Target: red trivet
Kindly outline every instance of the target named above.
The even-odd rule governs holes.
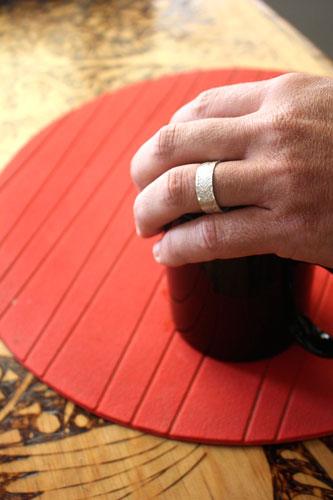
[[[169,437],[187,440],[234,444],[269,443],[320,436],[333,433],[333,361],[313,356],[296,345],[271,360],[249,363],[229,363],[213,360],[192,349],[174,330],[170,315],[164,269],[155,263],[151,255],[152,241],[143,241],[136,236],[133,223],[132,206],[136,193],[129,175],[130,159],[139,146],[167,122],[176,109],[205,89],[216,86],[273,77],[277,73],[249,70],[223,70],[176,75],[140,83],[100,97],[51,124],[20,151],[0,177],[0,336],[21,363],[52,387],[85,408],[110,420]],[[319,279],[307,278],[308,293],[301,299],[320,325],[321,310],[327,310],[333,294],[333,279],[318,267]]]

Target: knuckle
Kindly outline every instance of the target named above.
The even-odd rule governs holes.
[[[307,79],[306,75],[299,73],[295,72],[291,72],[279,76],[270,80],[272,86],[272,90],[277,92],[279,95],[282,91],[282,95],[284,96],[286,90],[290,91],[290,88],[297,87],[300,85],[303,85],[304,81]]]
[[[175,168],[167,171],[163,176],[166,179],[163,179],[164,192],[163,193],[163,199],[164,203],[168,206],[177,206],[181,205],[184,199],[186,193],[184,173],[182,168]]]
[[[309,204],[300,199],[294,208],[293,214],[292,214],[291,218],[297,225],[301,230],[301,232],[303,227],[303,234],[312,233],[316,230],[318,219],[318,215]]]
[[[276,81],[281,84],[285,84],[284,85],[291,82],[297,81],[303,76],[299,73],[295,72],[288,72],[276,78]]]
[[[277,123],[273,124],[274,130],[273,138],[269,139],[273,147],[274,157],[271,161],[275,168],[275,171],[283,176],[288,175],[283,180],[285,186],[291,191],[304,187],[305,182],[314,181],[311,177],[313,173],[311,169],[311,161],[307,160],[306,155],[310,155],[310,149],[307,153],[303,145],[307,144],[307,137],[308,133],[306,129],[306,124],[302,123],[293,117],[284,116],[277,119]]]
[[[265,125],[264,125],[266,132],[265,136],[269,150],[274,151],[278,157],[282,156],[287,160],[291,159],[298,160],[304,153],[304,151],[299,149],[299,145],[304,143],[304,138],[308,136],[308,123],[300,117],[297,109],[295,109],[293,105],[284,105],[286,106],[281,106],[271,113],[265,119]]]
[[[155,136],[154,141],[153,154],[156,159],[162,160],[169,159],[172,155],[177,143],[178,135],[178,125],[174,123],[165,126],[160,129]]]
[[[215,251],[219,244],[219,233],[216,221],[216,217],[212,216],[208,216],[203,219],[199,225],[200,236],[199,241],[201,242],[203,249],[207,249],[212,252]]]
[[[268,124],[271,131],[276,134],[285,138],[289,136],[290,132],[296,125],[297,119],[294,112],[293,108],[289,105],[290,106],[280,106],[274,111],[276,112],[271,113],[268,120]]]
[[[217,95],[217,89],[209,89],[199,94],[193,102],[193,115],[197,118],[203,118],[207,117],[212,106],[216,99]]]
[[[283,195],[283,199],[292,199],[295,194],[298,194],[301,181],[296,157],[286,148],[286,151],[281,151],[278,158],[279,164],[275,170],[278,176],[278,178],[281,187],[284,191]]]

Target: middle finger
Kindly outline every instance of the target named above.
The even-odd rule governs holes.
[[[230,160],[239,160],[244,158],[255,130],[253,115],[251,121],[247,116],[234,118],[215,118],[168,125],[160,130],[140,148],[132,159],[131,170],[132,176],[137,187],[141,190],[167,170],[176,166],[190,164],[196,162],[212,161],[218,159],[225,161]]]

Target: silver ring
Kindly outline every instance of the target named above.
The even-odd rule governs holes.
[[[196,172],[196,178],[195,182],[197,199],[200,206],[203,212],[208,213],[220,213],[224,211],[219,206],[217,202],[214,194],[213,183],[213,177],[215,166],[221,161],[217,160],[212,162],[206,162],[199,165]]]

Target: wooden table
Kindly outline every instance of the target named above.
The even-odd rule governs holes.
[[[252,67],[301,71],[333,76],[332,63],[303,36],[261,3],[248,0],[65,0],[38,1],[34,0],[8,1],[0,5],[0,169],[28,138],[56,116],[98,94],[140,79],[193,68]],[[151,436],[109,423],[84,411],[46,387],[16,362],[4,345],[0,343],[0,499],[7,499],[119,499],[127,497],[142,499],[157,497],[175,499],[271,500],[333,498],[333,437],[298,443],[274,446],[243,448],[187,444]]]

